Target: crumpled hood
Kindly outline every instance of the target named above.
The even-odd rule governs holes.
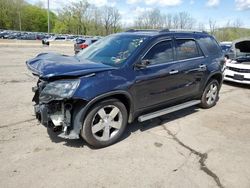
[[[46,78],[48,79],[53,77],[68,76],[82,76],[97,72],[115,69],[114,67],[102,64],[103,63],[96,63],[86,60],[80,60],[78,59],[74,56],[69,56],[53,53],[44,53],[37,55],[35,58],[31,59],[26,62],[27,67],[33,72],[33,74],[40,76],[38,77]]]

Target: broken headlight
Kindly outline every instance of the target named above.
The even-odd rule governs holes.
[[[46,86],[42,91],[40,95],[40,98],[44,98],[43,97],[48,95],[63,98],[68,98],[72,97],[74,93],[78,87],[80,82],[80,80],[61,80],[59,81],[55,81],[48,84]]]

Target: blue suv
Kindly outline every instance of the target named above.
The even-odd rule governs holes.
[[[52,53],[43,53],[26,62],[27,66],[38,79],[37,85],[31,89],[36,93],[33,98],[36,117],[44,125],[50,125],[56,130],[61,130],[60,138],[77,139],[81,136],[86,142],[95,147],[104,147],[119,141],[127,125],[135,120],[144,121],[195,105],[205,108],[213,107],[217,101],[223,78],[222,72],[225,61],[220,47],[215,38],[204,32],[166,30],[133,30],[108,36],[98,41],[75,56],[69,56]]]

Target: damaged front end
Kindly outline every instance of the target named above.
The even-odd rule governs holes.
[[[73,111],[74,106],[78,104],[80,100],[71,99],[74,93],[78,87],[80,83],[80,79],[75,79],[61,80],[50,82],[44,81],[40,79],[37,84],[37,86],[33,87],[32,90],[35,94],[33,98],[33,102],[35,102],[34,109],[36,117],[43,125],[48,126],[52,126],[54,130],[63,132],[58,136],[63,138],[74,139],[79,139],[79,133],[73,130],[73,122],[72,117],[74,112]]]

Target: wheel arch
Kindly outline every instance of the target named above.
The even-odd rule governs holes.
[[[220,88],[221,87],[223,80],[223,76],[220,72],[216,72],[214,73],[211,75],[209,75],[211,76],[207,78],[209,79],[207,79],[205,85],[204,83],[203,91],[204,89],[209,82],[213,79],[217,80],[219,84]]]
[[[133,115],[132,115],[134,110],[132,101],[132,97],[128,92],[122,91],[114,91],[112,92],[106,93],[95,98],[89,102],[86,106],[86,114],[87,114],[91,107],[97,103],[104,100],[112,99],[116,99],[122,102],[125,106],[129,115],[129,120],[128,118],[129,123]]]
[[[77,134],[79,134],[82,126],[82,123],[87,114],[93,105],[94,105],[101,101],[109,99],[117,99],[122,102],[125,106],[127,110],[128,114],[128,121],[130,124],[133,120],[134,109],[132,101],[132,97],[128,92],[124,91],[111,91],[113,92],[106,93],[98,96],[91,100],[86,103],[85,104],[83,108],[83,106],[79,107],[81,106],[76,107],[77,109],[74,115],[73,116],[73,131]]]

